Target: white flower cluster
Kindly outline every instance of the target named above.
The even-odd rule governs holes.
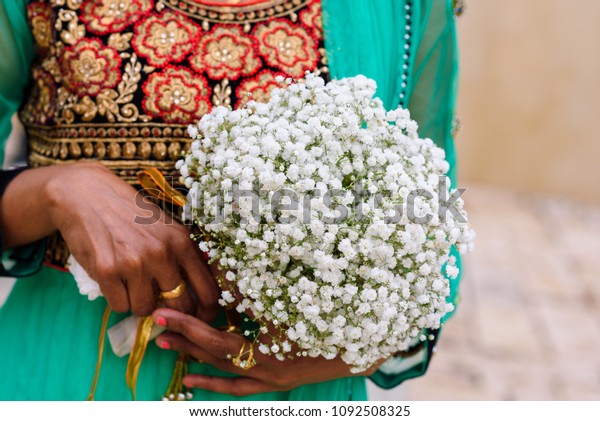
[[[187,155],[177,164],[189,192],[184,217],[195,221],[207,235],[199,247],[220,263],[226,274],[221,305],[235,303],[234,285],[245,298],[236,305],[239,312],[251,311],[257,320],[279,327],[282,334],[260,344],[259,351],[282,359],[295,355],[322,356],[329,359],[339,356],[357,372],[363,371],[377,361],[406,348],[428,328],[439,328],[442,317],[454,307],[446,301],[450,291],[447,277],[456,277],[459,271],[448,254],[454,245],[462,254],[472,247],[473,232],[468,228],[461,198],[452,203],[458,214],[444,213],[440,198],[450,196],[445,177],[448,167],[443,150],[417,135],[417,124],[403,108],[386,112],[381,101],[373,98],[376,90],[375,82],[362,76],[329,82],[309,73],[303,82],[279,79],[284,88],[275,90],[269,103],[250,102],[246,108],[235,110],[216,108],[188,131],[194,140]]]

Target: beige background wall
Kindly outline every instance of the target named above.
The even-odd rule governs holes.
[[[457,139],[461,184],[467,187],[469,183],[480,182],[563,195],[586,201],[600,202],[600,0],[472,0],[467,2],[467,12],[459,21],[461,52],[461,86],[458,111],[462,124],[462,130]]]

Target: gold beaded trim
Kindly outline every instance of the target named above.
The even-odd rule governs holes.
[[[209,23],[248,24],[264,21],[271,19],[295,14],[295,12],[308,4],[310,0],[275,0],[265,1],[255,4],[235,6],[236,1],[226,0],[222,1],[223,5],[213,6],[202,4],[198,1],[192,0],[160,0],[157,4],[158,10],[167,7]]]
[[[155,167],[163,171],[165,175],[178,179],[174,164],[189,147],[191,140],[186,132],[186,126],[178,126],[155,123],[124,125],[93,125],[87,124],[67,125],[59,127],[28,126],[29,145],[30,149],[29,163],[32,167],[76,163],[86,159],[100,162],[131,184],[137,183],[137,174],[140,170]]]

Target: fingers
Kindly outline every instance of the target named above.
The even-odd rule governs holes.
[[[265,375],[264,370],[260,367],[253,368],[251,373],[233,364],[234,357],[244,350],[243,358],[251,358],[252,356],[249,351],[253,345],[240,335],[222,332],[191,316],[166,309],[159,309],[152,314],[155,322],[160,325],[165,325],[169,329],[167,333],[160,335],[156,338],[156,343],[160,348],[177,351],[191,356],[198,360],[211,365],[220,370],[240,375],[252,374],[252,377],[261,378]]]
[[[156,344],[160,349],[171,350],[188,355],[198,361],[212,365],[216,367],[220,367],[222,359],[214,357],[213,355],[191,342],[181,335],[172,333],[163,333],[154,340]]]
[[[188,237],[178,229],[174,230],[172,226],[156,224],[135,226],[139,231],[135,233],[137,238],[135,246],[131,246],[130,257],[123,259],[128,273],[137,270],[139,274],[142,270],[147,275],[144,280],[146,292],[154,293],[154,305],[146,315],[156,308],[156,301],[159,293],[167,293],[166,297],[162,295],[165,305],[183,312],[192,312],[194,303],[190,292],[185,284],[186,280],[177,264],[176,257],[180,252],[177,246],[182,237]],[[130,295],[137,292],[130,290]]]
[[[120,263],[122,273],[122,277],[124,281],[122,284],[126,286],[127,291],[125,293],[128,298],[130,309],[135,315],[144,316],[151,314],[155,307],[155,297],[153,288],[151,283],[148,283],[147,275],[143,271],[143,265],[141,257],[133,253],[126,256]]]
[[[197,316],[202,320],[206,322],[211,322],[215,320],[218,314],[219,309],[218,300],[220,296],[219,288],[211,272],[204,261],[200,258],[199,254],[195,250],[194,242],[189,241],[186,251],[179,263],[196,295],[198,299],[200,310]]]
[[[262,365],[260,361],[264,358],[253,348],[254,344],[250,343],[240,335],[222,332],[191,316],[166,309],[159,309],[152,314],[155,322],[168,328],[168,332],[156,338],[156,343],[160,348],[178,351],[191,356],[198,360],[209,364],[222,371],[247,376],[261,380],[267,379],[269,375],[267,367]],[[240,356],[242,360],[253,360],[259,362],[252,369],[246,370],[234,364],[235,356]]]
[[[158,309],[153,313],[153,317],[156,323],[167,327],[171,333],[177,333],[209,354],[215,358],[226,359],[227,355],[236,355],[239,351],[244,340],[240,335],[233,334],[222,332],[214,328],[202,321],[192,316],[169,309]]]
[[[189,375],[184,378],[184,385],[236,396],[245,396],[259,393],[290,390],[298,386],[351,375],[348,366],[339,358],[332,360],[321,358],[298,358],[279,361],[274,355],[264,355],[255,349],[241,335],[222,332],[191,316],[168,309],[158,309],[153,314],[153,320],[169,329],[168,333],[160,335],[155,342],[159,347],[181,352],[213,366],[222,371],[242,376],[238,378],[227,378],[198,375]],[[249,369],[243,369],[236,361],[236,356],[241,361],[250,363]]]
[[[213,322],[217,317],[220,307],[218,303],[220,296],[220,291],[216,282],[211,273],[206,266],[206,263],[200,260],[186,260],[181,262],[181,267],[185,272],[195,293],[198,298],[198,309],[196,316],[202,320],[209,323]]]
[[[183,382],[185,386],[192,388],[196,388],[239,397],[263,393],[278,391],[284,389],[279,389],[260,380],[245,377],[229,378],[191,374],[184,377]]]
[[[163,349],[176,351],[190,356],[200,362],[208,364],[216,368],[221,371],[243,376],[247,376],[259,380],[264,380],[268,379],[269,374],[262,365],[256,365],[249,370],[245,370],[235,365],[233,361],[244,345],[240,345],[236,354],[224,354],[217,356],[205,350],[201,345],[195,344],[179,334],[170,333],[166,333],[158,336],[155,341],[158,347]],[[242,356],[242,360],[249,358],[247,353]],[[249,350],[250,343],[246,343],[245,350]]]
[[[130,305],[128,297],[127,289],[125,285],[125,281],[115,277],[111,277],[110,279],[104,278],[95,278],[98,279],[102,279],[105,281],[100,283],[100,287],[103,295],[106,299],[110,309],[118,313],[123,313],[130,310]]]
[[[102,293],[106,299],[110,308],[117,313],[123,313],[130,310],[130,305],[127,288],[126,284],[127,280],[121,277],[119,273],[113,270],[114,266],[111,262],[115,260],[110,258],[108,253],[105,253],[103,260],[92,265],[92,268],[88,270],[90,277],[98,282]],[[81,263],[85,269],[87,262]]]
[[[188,292],[187,284],[174,262],[163,267],[163,271],[157,278],[157,283],[165,304],[167,307],[182,311],[186,313],[190,313],[194,307],[192,298],[189,291]],[[174,296],[171,299],[170,295]]]

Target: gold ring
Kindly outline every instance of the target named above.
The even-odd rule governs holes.
[[[237,367],[243,370],[249,370],[257,365],[256,359],[255,361],[254,356],[253,344],[250,344],[250,348],[247,352],[245,349],[247,341],[244,341],[238,355],[232,358],[232,364]],[[247,354],[249,356],[246,358],[242,358]]]
[[[218,330],[228,333],[242,334],[241,328],[240,326],[230,325],[225,325],[227,326],[222,326],[218,327]]]
[[[186,284],[185,282],[181,282],[178,286],[173,289],[168,291],[164,291],[160,293],[160,297],[166,300],[174,299],[178,298],[183,295],[183,294],[186,290]]]

